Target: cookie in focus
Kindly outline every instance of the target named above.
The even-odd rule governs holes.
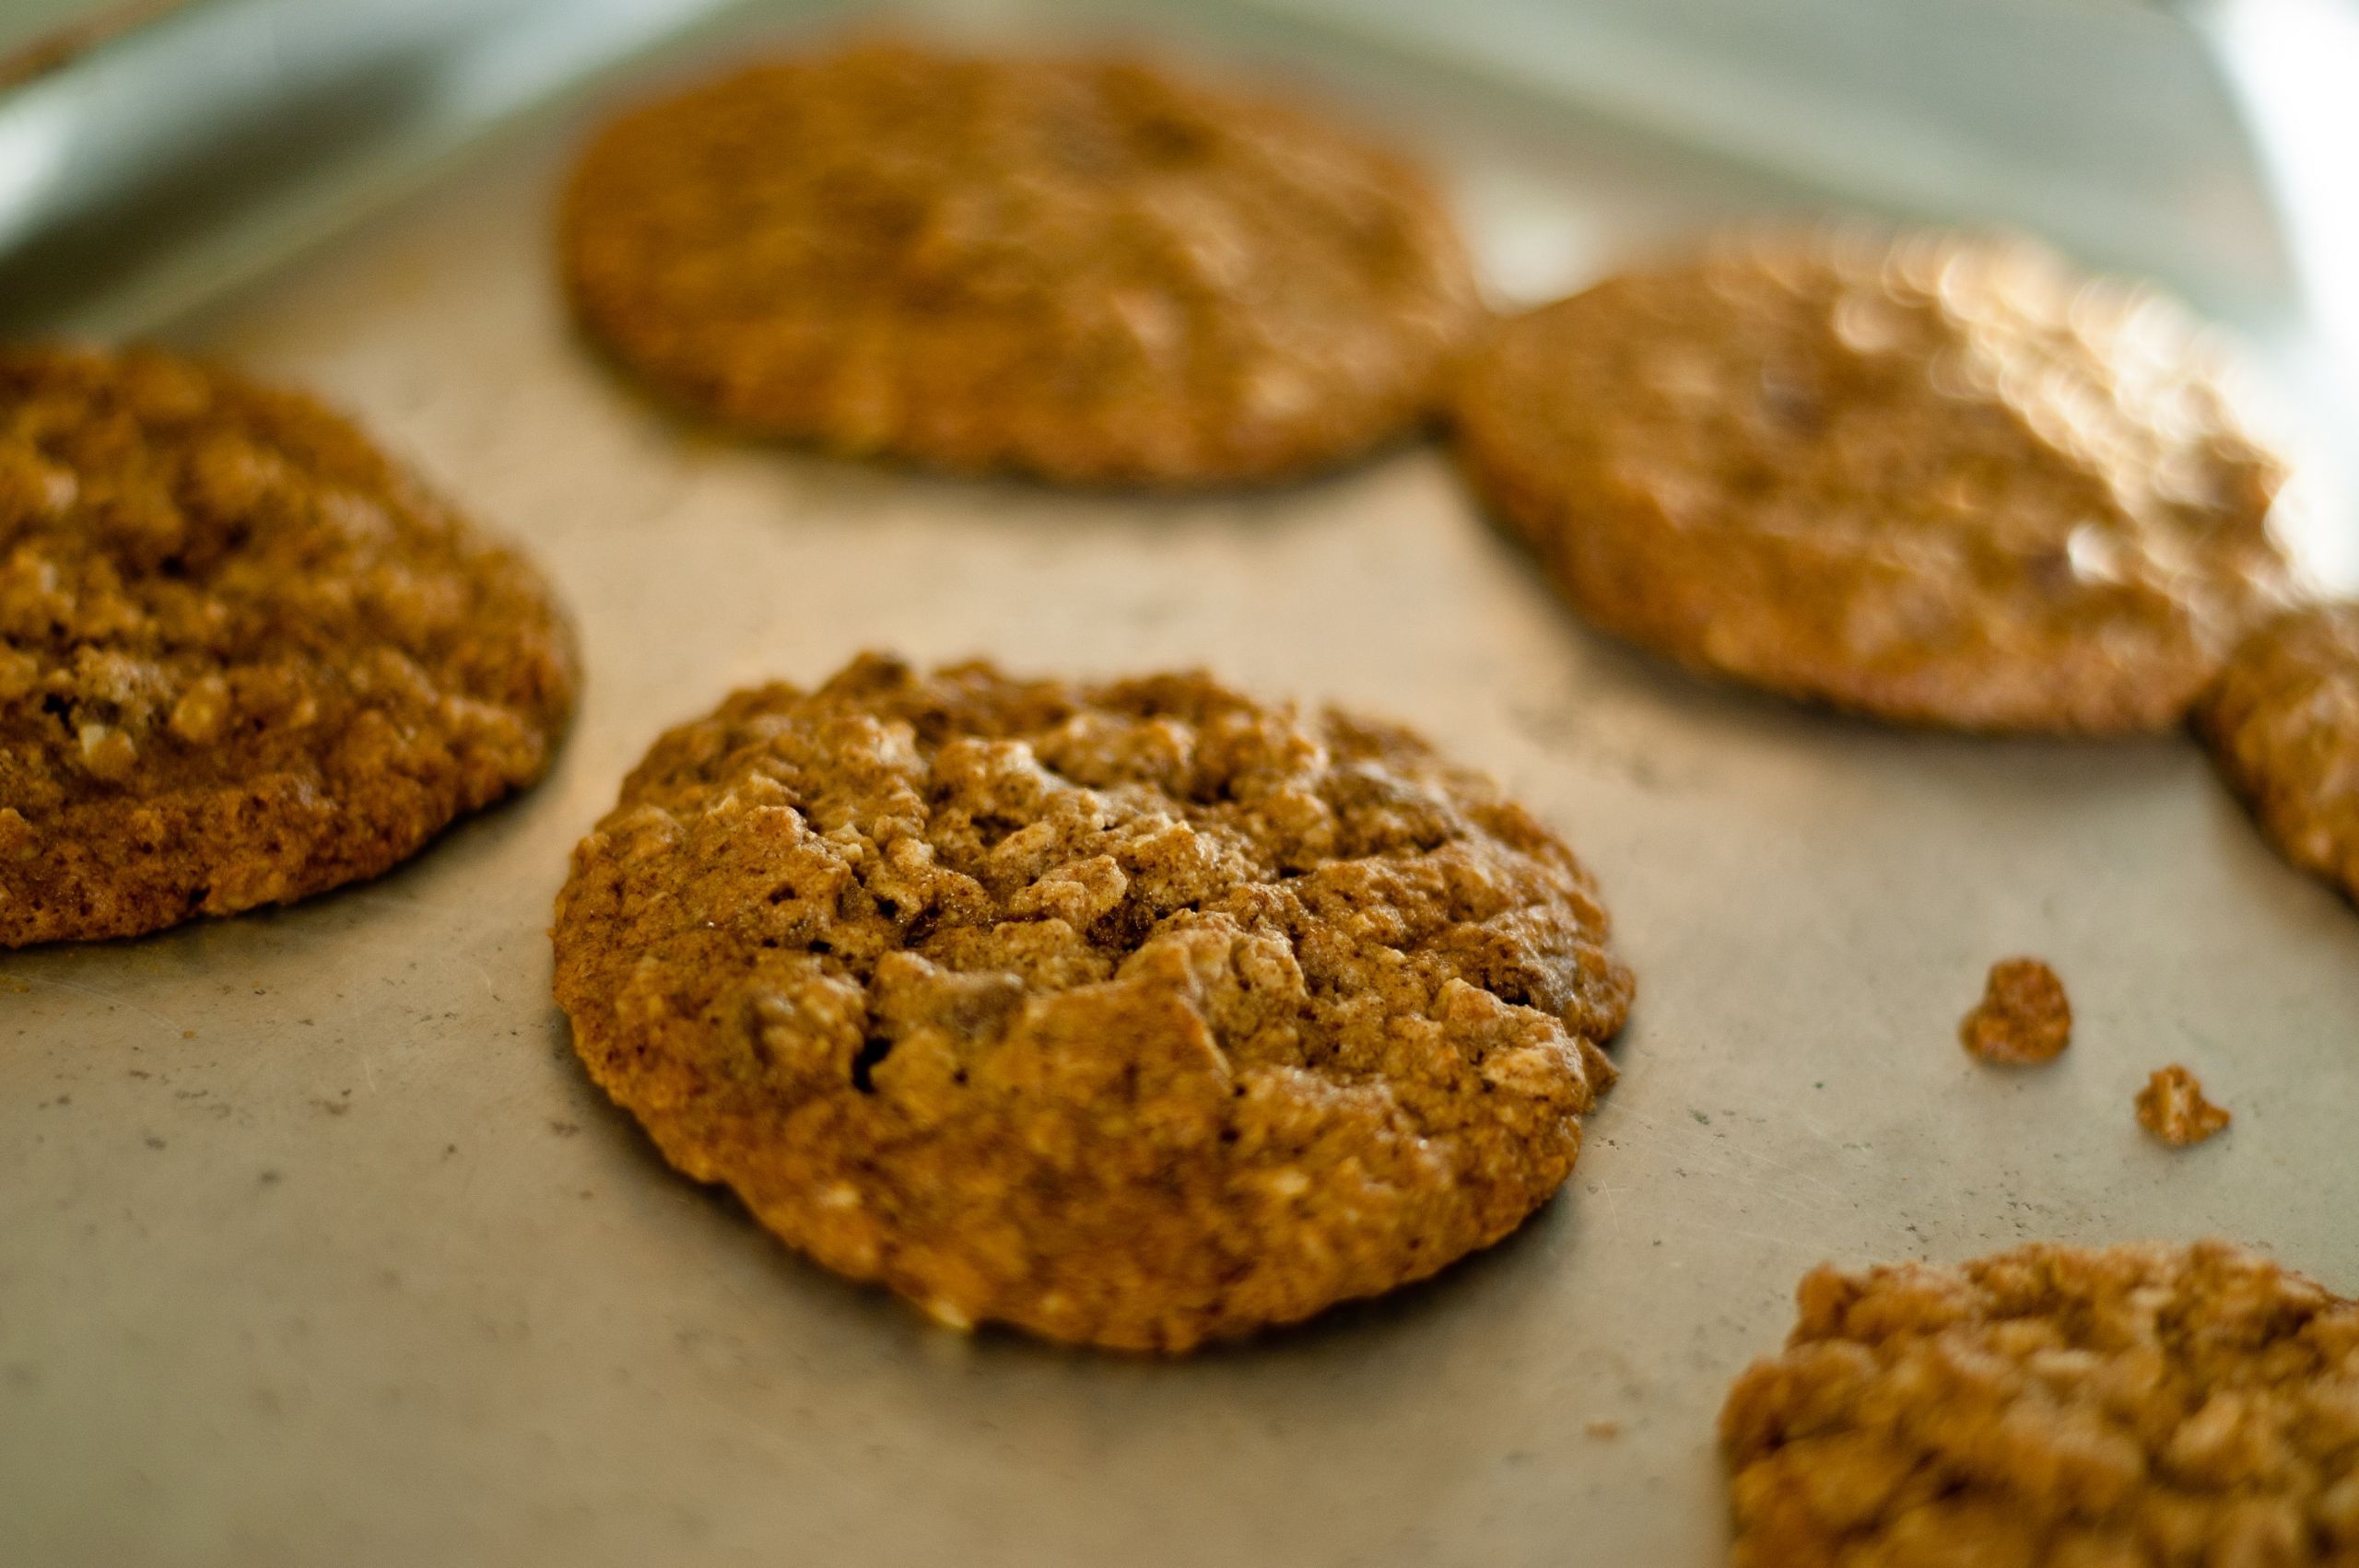
[[[1535,818],[1401,729],[1263,705],[1193,673],[1093,684],[1015,680],[978,663],[925,673],[869,655],[811,692],[782,685],[747,690],[660,740],[577,854],[556,915],[557,990],[589,1071],[687,1175],[729,1185],[780,1237],[842,1275],[883,1282],[952,1325],[1003,1321],[1051,1339],[1166,1352],[1282,1323],[1421,1278],[1505,1235],[1555,1191],[1575,1162],[1584,1115],[1614,1075],[1599,1048],[1622,1024],[1633,989],[1587,872]]]
[[[1822,1266],[1801,1281],[1799,1319],[1785,1352],[1750,1367],[1733,1385],[1719,1422],[1735,1516],[1734,1568],[1865,1562],[1894,1568],[1960,1564],[2105,1564],[2130,1568],[2203,1563],[2339,1564],[2359,1554],[2359,1306],[2259,1254],[2221,1241],[2079,1248],[2042,1244],[1959,1265],[1908,1263],[1852,1271]]]
[[[1533,548],[1571,605],[1598,627],[1697,669],[1789,696],[1896,721],[1971,730],[2110,734],[2161,730],[2180,719],[2243,635],[2286,599],[2290,568],[2269,522],[2283,468],[2246,429],[2216,350],[2202,332],[2152,292],[2089,281],[2028,242],[1830,232],[1732,240],[1685,265],[1626,274],[1503,323],[1472,360],[1456,401],[1457,451],[1474,488]]]
[[[306,398],[150,349],[116,355],[18,347],[0,352],[0,947],[138,934],[196,918],[294,900],[387,871],[455,820],[538,779],[569,722],[577,676],[571,632],[543,579],[520,556],[483,534],[344,420]]]

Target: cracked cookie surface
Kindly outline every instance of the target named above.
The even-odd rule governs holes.
[[[59,349],[0,352],[0,946],[123,936],[310,895],[381,872],[412,854],[452,821],[539,778],[568,720],[575,679],[571,634],[539,576],[388,460],[349,424],[308,400],[150,349],[112,356]]]
[[[1801,1282],[1799,1320],[1785,1352],[1749,1368],[1735,1383],[1720,1419],[1736,1520],[1734,1567],[2023,1568],[2283,1568],[2359,1562],[2359,1306],[2260,1255],[2221,1241],[2087,1249],[2041,1245],[1956,1266],[1912,1263],[1853,1271],[1823,1266]]]
[[[1447,361],[1482,315],[1468,260],[1441,203],[1414,167],[1313,116],[1195,86],[1142,64],[1111,58],[965,57],[891,42],[871,42],[757,66],[624,115],[593,142],[572,177],[560,216],[563,274],[580,319],[652,385],[687,405],[743,429],[962,471],[1015,470],[1066,483],[1179,486],[1273,479],[1328,466],[1409,431],[1436,408]]]
[[[2359,900],[2359,605],[2341,603],[2304,608],[2271,622],[2243,643],[2197,712],[2198,725],[2222,774],[2250,808],[2270,839],[2292,863],[2338,883],[2349,896]]]
[[[2164,729],[2182,717],[2244,633],[2287,601],[2289,568],[2267,524],[2282,468],[2239,423],[2215,352],[2175,308],[2150,293],[2083,279],[2036,246],[1926,234],[1890,240],[1831,233],[1731,241],[1688,266],[1624,275],[1503,324],[1472,359],[1457,400],[1458,453],[1477,491],[1530,542],[1573,607],[1601,628],[1692,666],[1783,694],[1899,721],[1978,730],[2116,733]]]
[[[782,685],[747,690],[659,741],[576,856],[556,919],[557,991],[588,1070],[687,1175],[731,1185],[765,1226],[836,1271],[888,1285],[954,1325],[998,1319],[1053,1339],[1175,1352],[1414,1281],[1506,1235],[1558,1187],[1576,1158],[1582,1117],[1614,1074],[1598,1047],[1620,1028],[1632,990],[1588,875],[1563,844],[1523,810],[1399,729],[1262,706],[1195,674],[1089,685],[1013,680],[980,663],[925,674],[870,655],[812,692]]]

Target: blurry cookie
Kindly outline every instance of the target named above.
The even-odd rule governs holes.
[[[1958,1266],[1903,1264],[1854,1272],[1822,1267],[1801,1282],[1800,1319],[1784,1353],[1752,1366],[1734,1385],[1720,1420],[1735,1515],[1734,1568],[1874,1563],[1880,1568],[2022,1565],[2066,1568],[2338,1564],[2359,1560],[2359,1306],[2250,1251],[2214,1241],[2091,1249],[2040,1245]]]
[[[757,66],[625,115],[595,139],[575,171],[562,208],[565,283],[582,322],[656,388],[734,427],[962,471],[1016,470],[1069,483],[1182,486],[1275,478],[1330,465],[1408,431],[1438,404],[1445,361],[1481,315],[1466,256],[1438,197],[1415,168],[1308,113],[1214,91],[1123,59],[965,57],[886,42]]]
[[[838,1272],[886,1283],[955,1326],[998,1319],[1050,1338],[1164,1352],[1291,1319],[1417,1279],[1506,1235],[1560,1185],[1579,1149],[1581,1117],[1614,1074],[1597,1047],[1620,1028],[1632,990],[1587,873],[1534,818],[1400,729],[1261,706],[1195,674],[1090,685],[1016,681],[978,663],[922,674],[871,655],[810,693],[784,685],[745,691],[659,741],[576,856],[554,926],[557,990],[587,1068],[685,1173],[732,1186],[768,1228]]]
[[[1473,361],[1458,403],[1458,451],[1475,488],[1530,540],[1572,604],[1600,627],[1691,665],[1785,694],[1897,720],[1986,731],[2136,731],[2166,727],[2184,713],[2238,638],[2282,598],[2287,564],[2265,523],[2282,471],[2241,429],[2202,336],[2154,295],[2083,280],[2035,246],[1927,235],[1888,241],[1824,235],[1732,243],[1679,269],[1625,275],[1505,323]]]
[[[2293,863],[2336,883],[2359,898],[2359,604],[2310,607],[2274,620],[2242,644],[2197,712],[2197,722],[2223,775],[2252,809],[2267,836]]]
[[[344,421],[310,401],[153,351],[99,353],[0,350],[0,945],[121,936],[306,895],[386,871],[452,821],[539,778],[568,719],[575,679],[570,633],[541,579],[515,555],[484,537]]]

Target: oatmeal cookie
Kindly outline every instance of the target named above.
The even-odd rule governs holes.
[[[1784,1353],[1755,1364],[1736,1381],[1720,1418],[1736,1525],[1734,1568],[1874,1563],[1879,1568],[2292,1568],[2359,1562],[2359,1306],[2248,1250],[2212,1241],[2086,1249],[2041,1245],[1961,1265],[1904,1264],[1852,1272],[1823,1266],[1801,1282],[1799,1320]]]
[[[149,349],[112,356],[59,349],[0,349],[0,946],[127,935],[306,895],[386,871],[455,819],[538,778],[568,720],[575,680],[571,634],[541,578],[392,462],[347,423],[306,399]]]
[[[2013,958],[1994,964],[1988,974],[1983,1000],[1960,1022],[1960,1041],[1971,1054],[1984,1060],[2012,1065],[2033,1065],[2051,1061],[2070,1045],[2071,1019],[2069,999],[2059,976],[2046,963],[2036,958]]]
[[[1121,58],[963,57],[891,42],[759,65],[628,114],[593,140],[562,202],[560,249],[565,282],[581,321],[656,389],[732,427],[962,471],[1015,470],[1065,483],[1181,486],[1274,479],[1333,464],[1410,430],[1439,404],[1446,362],[1482,317],[1467,256],[1438,197],[1414,167],[1306,113],[1209,89]]]
[[[2185,1067],[2177,1063],[2154,1071],[2147,1084],[2133,1099],[2138,1122],[2152,1134],[2172,1147],[2186,1147],[2204,1141],[2229,1126],[2232,1113],[2208,1100],[2199,1079]]]
[[[2269,837],[2291,862],[2338,883],[2349,895],[2359,899],[2359,605],[2344,603],[2306,608],[2276,619],[2243,643],[2197,711],[2198,724],[2224,777],[2249,805]]]
[[[1608,919],[1575,857],[1530,814],[1401,729],[1262,706],[1193,673],[1084,685],[1008,679],[985,663],[921,673],[869,655],[812,692],[783,685],[747,690],[659,741],[576,856],[554,925],[557,990],[589,1071],[688,1176],[730,1184],[765,1226],[837,1272],[888,1285],[954,1326],[998,1319],[1053,1339],[1171,1352],[1413,1281],[1506,1235],[1562,1183],[1580,1145],[1580,1118],[1614,1075],[1599,1047],[1623,1023],[1632,979],[1607,951]]]
[[[2287,596],[2288,564],[2267,523],[2282,469],[2238,423],[2208,345],[2171,307],[2150,294],[2083,281],[2032,245],[1921,235],[1891,241],[1830,234],[1730,242],[1690,266],[1622,276],[1506,323],[1473,359],[1457,400],[1458,451],[1474,486],[1531,543],[1573,606],[1602,628],[1693,666],[1785,694],[1900,721],[1977,730],[2111,733],[2160,730],[2182,717],[2240,637]]]

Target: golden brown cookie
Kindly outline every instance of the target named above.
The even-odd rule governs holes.
[[[2198,724],[2224,777],[2252,809],[2268,837],[2292,862],[2338,883],[2351,895],[2359,898],[2359,605],[2344,603],[2303,609],[2274,620],[2243,643],[2197,711]]]
[[[306,895],[386,871],[452,821],[539,778],[565,725],[575,683],[571,635],[540,577],[513,553],[488,541],[344,421],[310,401],[160,353],[0,349],[0,946],[127,935]]]
[[[2157,1139],[2174,1147],[2185,1147],[2203,1141],[2230,1125],[2233,1114],[2207,1099],[2200,1080],[2184,1066],[2174,1063],[2152,1072],[2148,1084],[2137,1094],[2133,1101],[2138,1123]]]
[[[1264,707],[1192,673],[1088,685],[1013,680],[980,663],[924,674],[869,655],[810,693],[782,684],[746,691],[660,740],[576,856],[555,925],[557,993],[588,1070],[687,1174],[731,1185],[767,1227],[836,1271],[888,1285],[955,1326],[998,1319],[1053,1339],[1173,1352],[1416,1280],[1506,1235],[1561,1184],[1580,1145],[1580,1118],[1614,1074],[1597,1047],[1620,1028],[1632,989],[1586,872],[1538,821],[1401,729]]]
[[[2036,1065],[2052,1060],[2071,1044],[2071,1014],[2068,995],[2054,970],[2037,958],[2014,958],[1997,962],[1989,970],[1982,1000],[1960,1021],[1960,1038],[1966,1050],[1982,1060],[2011,1065]]]
[[[572,302],[586,325],[659,390],[733,427],[963,471],[1015,470],[1066,483],[1182,486],[1280,478],[1338,462],[1408,431],[1438,405],[1446,361],[1481,316],[1467,257],[1438,197],[1414,167],[1307,113],[1214,91],[1125,59],[964,56],[874,42],[757,66],[625,115],[594,140],[575,171],[562,208],[561,261]]]
[[[1457,400],[1458,451],[1475,488],[1531,542],[1573,606],[1602,628],[1704,671],[1890,720],[1982,731],[2134,731],[2164,728],[2182,716],[2236,642],[2285,591],[2286,562],[2265,524],[2282,471],[2242,430],[2201,335],[2154,295],[2087,282],[2029,244],[1918,236],[1894,242],[1822,234],[1728,243],[1692,265],[1621,276],[1504,324],[1472,361]]]
[[[1754,1365],[1736,1381],[1720,1419],[1737,1527],[1732,1568],[2332,1568],[2359,1562],[2359,1307],[2259,1255],[2219,1241],[2085,1249],[2040,1245],[1957,1266],[1903,1264],[1851,1272],[1823,1266],[1801,1282],[1799,1320],[1784,1353]]]

